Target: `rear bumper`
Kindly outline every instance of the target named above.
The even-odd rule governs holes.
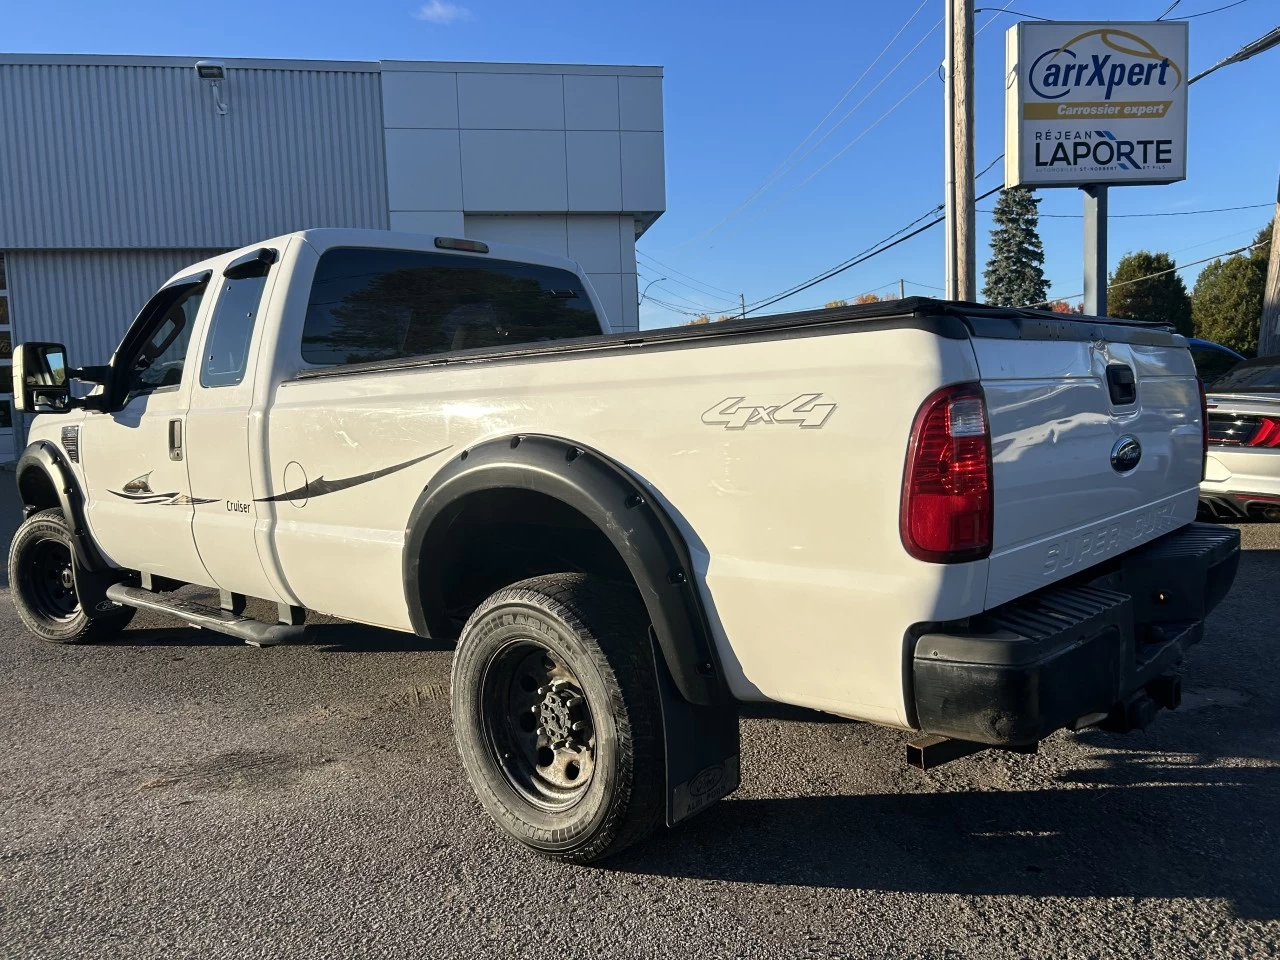
[[[1270,519],[1280,510],[1280,450],[1257,450],[1234,447],[1210,446],[1204,479],[1200,487],[1200,503],[1210,515],[1222,518]]]
[[[1239,562],[1239,531],[1205,524],[1192,524],[1119,557],[1109,569],[1087,581],[1049,587],[962,622],[932,625],[917,637],[912,656],[913,695],[918,727],[925,733],[1001,746],[1027,746],[1060,728],[1109,717],[1127,717],[1136,707],[1175,706],[1177,685],[1167,674],[1202,637],[1205,618],[1229,591]]]

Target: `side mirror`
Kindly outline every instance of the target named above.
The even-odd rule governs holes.
[[[12,350],[13,395],[15,406],[18,410],[28,413],[68,413],[73,406],[71,397],[65,347],[61,344],[35,342],[21,343]]]

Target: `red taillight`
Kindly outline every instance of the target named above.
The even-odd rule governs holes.
[[[977,383],[947,386],[933,393],[922,405],[914,420],[907,456],[900,515],[900,535],[907,552],[917,559],[941,563],[967,561],[988,557],[992,545],[993,491],[990,433],[983,392]]]
[[[1208,417],[1208,407],[1204,381],[1197,377],[1200,406],[1202,433],[1202,467],[1201,480],[1203,481],[1207,475],[1207,462],[1210,431]]]
[[[1261,417],[1256,432],[1248,441],[1246,445],[1251,447],[1280,448],[1280,421],[1270,417]]]

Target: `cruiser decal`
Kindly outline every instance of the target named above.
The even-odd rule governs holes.
[[[269,497],[259,498],[254,502],[306,501],[313,498],[345,490],[389,475],[406,469],[444,452],[451,448],[447,446],[402,463],[370,472],[350,477],[330,480],[321,476],[294,488]]]
[[[196,498],[176,492],[157,493],[152,490],[149,483],[150,471],[126,483],[120,491],[110,490],[113,495],[141,504],[164,505],[192,505],[216,502],[216,498]]]

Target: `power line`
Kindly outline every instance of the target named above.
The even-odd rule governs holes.
[[[637,250],[636,254],[663,269],[674,273],[694,283],[710,289],[724,293],[733,298],[739,295],[735,292],[724,289],[686,274],[664,263],[646,252]]]
[[[1195,261],[1129,280],[1108,284],[1108,290],[1126,286],[1180,271],[1224,257],[1233,256],[1262,246],[1272,241],[1270,236],[1258,242],[1226,251]],[[1082,293],[1060,296],[1028,306],[1032,308],[1046,306],[1055,302],[1081,298],[1086,294]]]
[[[710,311],[723,310],[723,307],[708,306],[707,304],[696,301],[682,295],[673,292],[667,291],[666,296],[688,304],[705,312]],[[657,284],[658,280],[654,280],[643,274],[637,274],[643,279]]]
[[[935,69],[931,69],[927,75],[910,90],[906,94],[875,121],[824,163],[810,174],[799,184],[781,198],[759,216],[755,219],[758,220],[766,213],[797,192],[822,172],[874,129],[884,120],[895,111],[909,98],[921,88],[936,73]],[[917,47],[927,39],[942,21],[939,21],[916,45],[910,52],[899,61],[886,77],[881,79],[881,84],[912,54]],[[995,22],[996,17],[992,17],[975,32],[975,39],[990,26]],[[854,112],[852,111],[847,115],[829,131],[822,139],[824,140],[850,115]],[[1000,12],[1006,11],[1013,0],[1009,0],[1003,8],[984,8],[987,9],[996,9]],[[868,98],[881,85],[877,83],[877,87],[867,94]],[[865,96],[854,109],[855,110],[866,100]],[[813,146],[815,148],[823,141],[821,140]]]
[[[1244,46],[1240,50],[1218,62],[1188,80],[1188,86],[1223,67],[1246,60],[1275,46],[1280,43],[1280,26],[1276,26],[1268,33],[1256,40]]]
[[[1226,10],[1243,4],[1247,0],[1235,0],[1235,2],[1209,10],[1184,16],[1169,18],[1172,20],[1187,20],[1212,14]]]
[[[944,204],[937,204],[926,212],[884,238],[861,251],[848,260],[820,273],[818,277],[833,276],[850,266],[854,260],[872,252],[882,245],[905,233],[925,219],[936,216],[943,211]],[[784,291],[783,294],[754,301],[750,306],[749,313],[756,309],[767,300],[773,302],[800,291],[806,286],[802,284]],[[986,166],[981,173],[986,173],[1005,155],[1001,154]],[[978,200],[984,199],[1003,188],[1004,184],[982,195]]]
[[[1259,204],[1184,211],[1172,211],[1152,213],[1109,214],[1109,219],[1128,218],[1143,218],[1206,214],[1213,213],[1256,209],[1274,206],[1272,202]],[[1037,216],[1041,218],[1058,218],[1081,219],[1083,215],[1071,214],[1038,213]],[[993,210],[978,210],[977,212],[986,214],[993,213]]]
[[[910,90],[884,113],[841,149],[757,217],[753,223],[800,190],[871,132],[900,107],[908,99],[922,88],[935,75],[932,67],[929,72]]]
[[[863,72],[831,108],[827,113],[805,136],[802,140],[753,192],[733,210],[720,221],[709,229],[703,236],[709,235],[744,209],[775,182],[790,171],[789,163],[855,90],[931,0],[923,0],[903,25],[885,45]],[[813,148],[795,162],[800,162]],[[933,30],[937,28],[936,23]]]
[[[975,8],[974,13],[985,12],[995,12],[997,15],[1001,13],[1006,13],[1041,21],[1051,21],[1051,18],[1019,12],[1020,11],[1010,10],[1007,6],[1004,8],[995,8],[991,7],[985,8]]]
[[[940,19],[917,42],[889,71],[872,89],[847,112],[818,140],[814,144],[792,163],[786,172],[793,169],[816,149],[838,129],[889,79],[942,24],[944,20]]]
[[[851,268],[867,261],[943,222],[946,217],[936,217],[935,219],[889,242],[877,245],[867,253],[854,258],[835,268],[809,280],[788,291],[750,307],[744,313],[753,313],[831,278]],[[980,201],[1004,188],[1003,184],[976,198]]]
[[[1003,152],[995,158],[974,177],[975,182],[992,169],[998,162],[1004,158],[1005,154]]]
[[[702,291],[678,280],[670,277],[662,277],[669,282],[677,284],[693,292],[698,293],[713,303],[733,303],[736,307],[737,297],[732,301],[722,298],[707,295]],[[655,269],[644,263],[642,270],[637,270],[637,275],[643,278],[646,278],[643,270],[651,270]],[[672,293],[671,296],[676,296],[680,299],[688,300],[689,298]],[[693,301],[689,301],[701,306],[703,304]],[[717,307],[715,309],[721,309]]]

